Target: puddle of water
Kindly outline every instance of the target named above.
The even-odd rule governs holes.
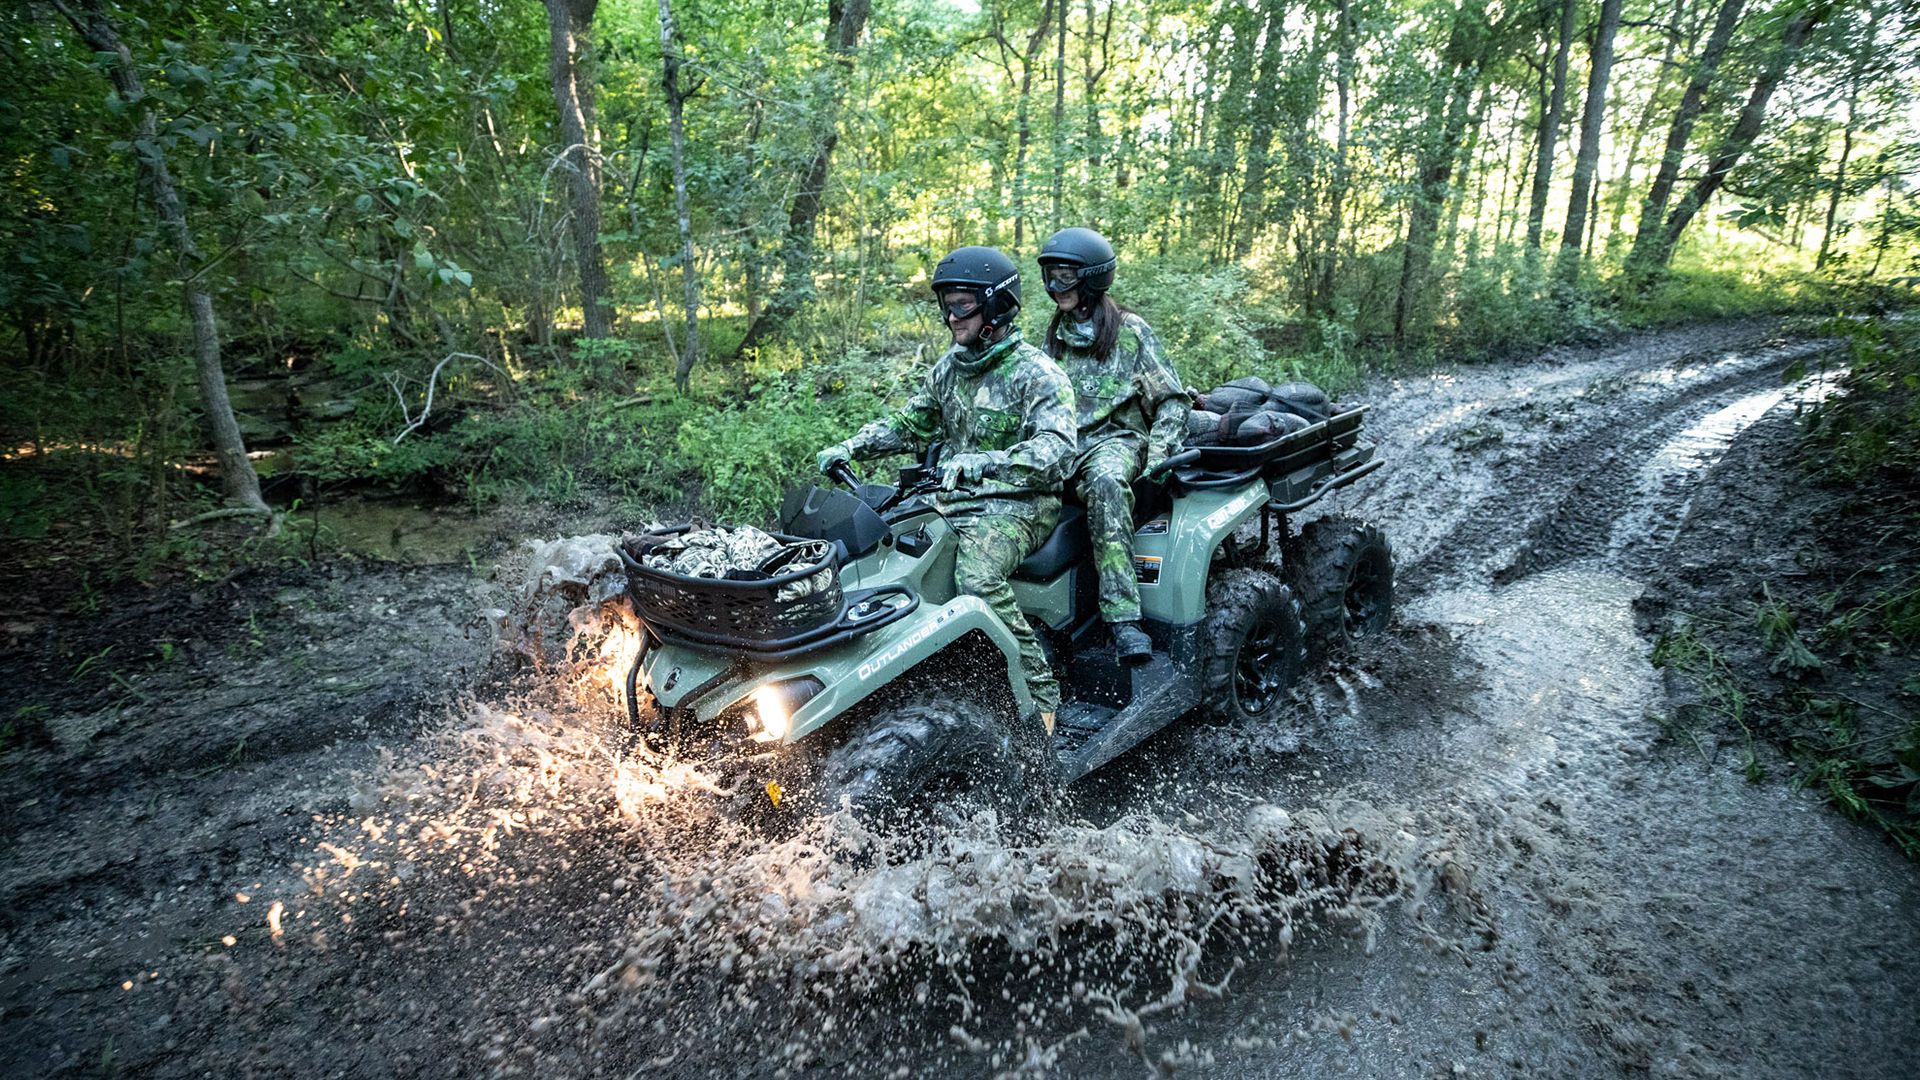
[[[1428,790],[1427,804],[1453,808],[1452,827],[1489,893],[1503,940],[1498,955],[1513,965],[1524,988],[1509,1037],[1538,1039],[1539,1058],[1579,1051],[1581,1067],[1548,1070],[1540,1075],[1617,1075],[1620,1068],[1656,1076],[1725,1077],[1909,1074],[1913,1008],[1909,970],[1920,943],[1910,920],[1885,920],[1883,913],[1920,895],[1912,874],[1887,848],[1783,783],[1747,783],[1735,750],[1680,742],[1665,751],[1655,717],[1667,702],[1630,613],[1637,583],[1591,567],[1562,567],[1495,589],[1471,588],[1421,597],[1405,616],[1449,625],[1485,681],[1434,750],[1410,753],[1393,785]],[[1714,422],[1722,428],[1761,407],[1747,400]],[[1595,1042],[1551,1040],[1553,1031],[1586,1031]]]
[[[302,528],[317,515],[324,543],[355,553],[393,561],[413,563],[466,562],[477,547],[496,537],[496,525],[490,518],[461,511],[424,508],[409,504],[355,497],[321,505],[316,514],[301,512]]]

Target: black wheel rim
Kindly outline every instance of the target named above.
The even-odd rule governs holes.
[[[1364,552],[1352,567],[1343,597],[1347,635],[1354,638],[1365,637],[1381,628],[1388,602],[1387,590],[1390,571],[1383,553],[1369,550]]]
[[[1284,654],[1289,640],[1276,619],[1265,616],[1251,628],[1237,651],[1233,687],[1236,699],[1243,710],[1251,715],[1259,715],[1270,709],[1285,688],[1286,659]]]

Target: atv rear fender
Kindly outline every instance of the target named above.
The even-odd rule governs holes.
[[[1134,537],[1135,570],[1144,616],[1178,626],[1198,623],[1205,615],[1209,568],[1214,552],[1241,524],[1258,515],[1270,497],[1267,485],[1257,477],[1234,487],[1190,490],[1178,497],[1169,512],[1139,526]]]

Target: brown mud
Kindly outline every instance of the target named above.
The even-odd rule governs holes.
[[[1777,778],[1749,784],[1738,759],[1670,736],[1670,685],[1648,662],[1651,606],[1709,598],[1744,606],[1753,585],[1735,569],[1778,557],[1823,499],[1765,448],[1791,444],[1793,403],[1820,388],[1781,386],[1782,370],[1832,352],[1763,320],[1670,331],[1611,346],[1377,382],[1371,424],[1391,465],[1331,507],[1382,522],[1397,546],[1403,580],[1395,629],[1365,654],[1333,658],[1301,684],[1285,724],[1258,730],[1179,723],[1077,788],[1050,827],[1020,832],[980,819],[940,833],[929,851],[902,851],[836,817],[769,834],[733,822],[690,770],[617,758],[620,716],[602,670],[553,655],[545,674],[489,675],[495,609],[510,606],[525,554],[489,582],[470,566],[343,561],[128,601],[38,627],[0,654],[16,730],[0,754],[0,1067],[7,1076],[1143,1076],[1905,1076],[1920,1015],[1920,877],[1886,842]],[[1766,514],[1728,512],[1761,491]]]

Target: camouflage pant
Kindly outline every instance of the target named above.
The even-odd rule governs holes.
[[[959,592],[981,598],[1012,632],[1018,646],[1022,664],[1028,674],[1029,689],[1038,710],[1055,713],[1060,701],[1059,684],[1042,651],[1033,628],[1018,607],[1008,578],[1014,569],[1047,539],[1058,520],[1058,500],[1049,497],[1025,504],[1003,499],[986,500],[994,505],[991,510],[948,515],[956,533],[955,585]]]
[[[1077,461],[1072,486],[1087,510],[1090,537],[1099,578],[1098,602],[1102,619],[1109,623],[1135,621],[1142,617],[1133,559],[1133,499],[1131,485],[1144,466],[1144,448],[1132,439],[1111,439],[1087,449]]]

